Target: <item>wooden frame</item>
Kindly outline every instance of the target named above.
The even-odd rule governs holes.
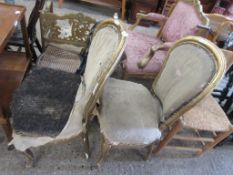
[[[199,0],[179,0],[175,2],[170,10],[168,17],[169,17],[177,4],[178,3],[181,1],[192,4],[196,9],[199,12],[201,20],[202,20],[203,24],[208,25],[209,23],[209,21],[207,17],[204,13],[202,9],[202,7]],[[146,14],[138,13],[136,17],[136,21],[133,25],[128,28],[129,30],[133,30],[138,26],[142,19],[143,20],[149,20],[154,22],[158,22],[160,24],[160,28],[156,36],[156,38],[161,38],[163,27],[165,26],[166,20],[159,21],[155,21],[150,18],[149,14]],[[123,79],[128,79],[129,77],[144,78],[154,78],[157,74],[148,73],[148,74],[146,73],[142,75],[143,74],[131,74],[127,72],[126,73],[126,69],[123,65],[122,67],[123,71]],[[155,51],[154,52],[152,48],[149,50],[153,53],[149,55],[154,55],[157,50]],[[201,34],[201,30],[200,30],[198,34]],[[164,18],[166,18],[165,15]]]

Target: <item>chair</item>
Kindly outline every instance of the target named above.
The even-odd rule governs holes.
[[[93,37],[89,51],[85,72],[82,81],[80,80],[80,76],[72,73],[46,68],[36,67],[25,79],[20,87],[14,95],[11,107],[12,116],[13,138],[9,144],[9,148],[15,148],[20,151],[25,153],[29,161],[27,166],[33,166],[33,155],[29,148],[38,147],[50,143],[56,143],[69,140],[76,137],[81,137],[85,145],[85,155],[88,159],[88,155],[89,155],[87,130],[86,125],[88,120],[88,116],[92,113],[92,109],[94,108],[104,83],[108,76],[112,73],[120,58],[125,46],[126,34],[119,20],[108,19],[98,24],[94,32]]]
[[[36,53],[35,47],[37,47],[39,52],[41,53],[42,52],[42,48],[38,39],[36,35],[36,24],[39,18],[40,13],[39,11],[43,9],[45,2],[45,0],[36,0],[35,3],[34,8],[33,8],[29,18],[27,29],[28,35],[29,33],[30,49],[32,53],[33,60],[34,62],[36,61],[38,57]],[[8,43],[8,47],[11,46],[18,46],[20,51],[23,46],[24,48],[24,42],[21,30],[17,30],[14,34],[13,36]]]
[[[45,11],[41,13],[40,18],[41,35],[43,52],[37,63],[39,67],[40,66],[75,73],[80,67],[81,63],[83,59],[81,55],[84,50],[89,46],[89,41],[91,33],[92,28],[95,26],[96,22],[95,20],[91,18],[80,13],[68,14],[61,16],[51,13]]]
[[[129,28],[129,37],[127,46],[125,52],[126,58],[123,62],[123,78],[126,79],[131,76],[137,77],[152,78],[158,73],[164,60],[167,51],[173,44],[176,40],[188,35],[195,35],[201,30],[197,27],[200,25],[208,26],[208,21],[207,17],[203,14],[201,6],[199,0],[181,0],[177,1],[168,18],[160,14],[153,13],[143,14],[137,13],[137,20],[135,24]],[[161,26],[156,37],[152,37],[132,30],[139,24],[141,20],[148,20],[158,22]]]
[[[222,108],[221,108],[216,100],[210,95],[203,99],[200,103],[184,114],[180,120],[171,128],[169,132],[158,145],[158,147],[153,151],[158,154],[163,148],[167,148],[174,149],[182,151],[189,151],[194,152],[198,155],[201,155],[208,150],[209,150],[219,143],[233,132],[233,127]],[[189,145],[183,146],[185,144],[183,142],[182,146],[172,145],[168,145],[172,140],[177,140],[190,143],[194,143],[196,142],[201,144],[201,146],[192,144],[192,146]],[[183,133],[186,131],[186,134]],[[189,131],[193,131],[192,133]]]
[[[117,147],[126,148],[148,148],[147,158],[151,153],[154,143],[160,140],[162,132],[176,122],[184,112],[188,110],[198,102],[211,91],[223,75],[225,67],[224,56],[218,48],[212,42],[200,37],[187,37],[175,43],[170,49],[162,70],[157,77],[152,86],[151,94],[148,89],[140,84],[128,81],[114,79],[110,79],[106,84],[104,88],[102,98],[100,99],[99,116],[98,116],[101,132],[103,136],[101,155],[97,165],[101,165],[100,164],[111,148]]]

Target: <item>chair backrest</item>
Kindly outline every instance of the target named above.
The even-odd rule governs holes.
[[[222,77],[224,73],[225,69],[225,59],[223,54],[219,48],[211,42],[206,39],[199,37],[189,36],[179,41],[170,49],[165,62],[162,69],[157,78],[154,82],[152,88],[153,92],[160,101],[162,105],[163,109],[163,116],[164,124],[162,124],[162,127],[167,126],[171,124],[177,120],[182,114],[193,106],[199,101],[206,95],[212,91],[216,84]]]
[[[88,38],[90,32],[93,26],[95,25],[96,21],[90,17],[86,16],[81,13],[66,14],[66,15],[61,16],[51,13],[43,11],[40,16],[41,37],[42,41],[42,46],[44,50],[48,44],[52,44],[61,45],[63,48],[67,46],[65,45],[74,46],[79,48],[83,48],[87,46]]]
[[[29,37],[31,40],[35,39],[36,35],[36,24],[39,18],[40,14],[40,10],[42,10],[44,6],[45,2],[45,0],[36,0],[35,3],[34,7],[29,17],[28,25],[27,29],[29,36]]]
[[[168,19],[162,27],[158,34],[161,39],[168,42],[173,42],[183,37],[190,35],[195,35],[197,34],[199,30],[198,25],[207,25],[208,23],[208,19],[205,15],[202,10],[202,7],[199,1],[200,0],[178,0],[171,11]]]
[[[125,47],[126,43],[126,38],[127,34],[124,30],[119,20],[109,19],[103,21],[97,25],[89,49],[86,66],[82,82],[77,94],[76,101],[77,103],[81,99],[82,106],[84,107],[84,116],[87,117],[94,107],[99,97],[102,90],[104,84],[107,79],[111,74],[115,68],[120,59]]]

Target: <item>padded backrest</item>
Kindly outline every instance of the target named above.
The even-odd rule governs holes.
[[[90,17],[86,16],[81,13],[68,14],[61,16],[52,13],[46,12],[42,12],[40,16],[40,21],[41,33],[42,45],[44,49],[48,44],[60,44],[63,48],[66,45],[80,47],[86,47],[89,34],[93,26],[95,25],[96,21]]]
[[[173,42],[185,36],[191,35],[195,35],[197,33],[198,29],[197,25],[207,25],[208,21],[207,19],[202,12],[202,8],[199,1],[197,0],[179,0],[172,11],[168,19],[163,27],[161,34],[162,40],[169,42]]]
[[[163,119],[170,121],[173,116],[177,114],[176,118],[182,116],[182,111],[187,110],[187,106],[193,105],[205,95],[213,89],[217,82],[222,76],[224,72],[225,68],[225,60],[223,53],[214,44],[207,40],[203,38],[199,37],[187,37],[182,40],[176,43],[173,47],[169,52],[165,66],[159,75],[157,81],[154,82],[153,85],[154,94],[160,99],[163,109]]]
[[[118,20],[109,19],[104,21],[97,25],[96,30],[93,36],[89,50],[86,66],[82,83],[82,93],[81,97],[83,105],[86,107],[86,113],[88,113],[96,102],[97,101],[104,83],[111,74],[115,68],[115,67],[119,61],[122,54],[124,50],[126,41],[126,33]]]

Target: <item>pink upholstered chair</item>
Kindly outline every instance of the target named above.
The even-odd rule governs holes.
[[[143,14],[137,13],[137,20],[135,24],[129,28],[129,32],[128,43],[125,50],[126,58],[123,62],[123,78],[126,79],[130,76],[138,77],[151,78],[155,76],[159,71],[163,62],[168,49],[172,46],[175,41],[185,36],[190,35],[196,35],[201,30],[197,26],[204,25],[208,25],[209,20],[203,13],[199,0],[180,0],[175,3],[173,8],[171,9],[169,17],[159,14],[153,13]],[[133,31],[134,28],[139,24],[142,19],[157,22],[159,22],[160,26],[161,26],[156,37],[152,37],[145,34]]]

